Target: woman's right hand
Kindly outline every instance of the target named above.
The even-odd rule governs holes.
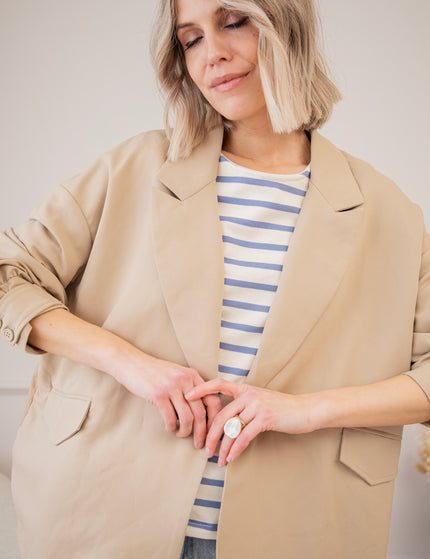
[[[186,400],[185,395],[195,387],[205,382],[195,369],[184,367],[174,363],[156,358],[140,351],[141,355],[136,361],[136,354],[131,365],[122,369],[120,375],[115,375],[118,381],[131,392],[157,407],[161,414],[167,431],[176,432],[177,437],[186,437],[193,433],[194,443],[195,448],[203,448],[206,441],[206,436],[215,417],[221,409],[221,405],[219,397],[213,394],[192,402]]]
[[[163,418],[167,431],[177,431],[177,436],[186,437],[193,433],[195,447],[200,449],[204,446],[207,433],[221,407],[220,398],[215,394],[206,396],[193,402],[188,402],[183,396],[205,381],[195,369],[184,367],[171,362],[162,360],[145,353],[122,338],[100,327],[90,323],[72,314],[65,309],[60,308],[48,311],[34,318],[30,323],[32,328],[28,340],[29,344],[42,350],[59,355],[108,373],[130,391],[154,405],[158,408]]]

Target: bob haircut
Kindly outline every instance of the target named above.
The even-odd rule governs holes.
[[[329,77],[326,65],[319,44],[318,21],[313,0],[219,0],[219,4],[226,9],[244,12],[259,31],[258,58],[263,89],[269,116],[273,129],[277,133],[289,133],[296,130],[312,130],[321,127],[330,117],[334,105],[341,97],[339,91]],[[175,0],[160,0],[160,7],[153,31],[151,43],[152,62],[162,91],[165,97],[165,123],[170,142],[168,156],[171,161],[188,156],[194,147],[202,141],[209,130],[222,123],[227,130],[232,125],[211,106],[191,79],[187,70],[183,49],[176,35],[176,17]]]

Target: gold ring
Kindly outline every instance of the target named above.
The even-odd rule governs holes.
[[[234,416],[227,421],[224,425],[224,434],[233,439],[238,437],[245,426],[245,422],[238,416]]]

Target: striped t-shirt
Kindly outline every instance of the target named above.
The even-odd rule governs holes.
[[[284,265],[289,243],[307,190],[310,174],[310,165],[301,173],[289,175],[275,174],[252,170],[235,164],[221,154],[217,179],[218,191],[219,216],[222,226],[224,257],[224,294],[221,321],[218,376],[234,382],[243,382],[248,374],[259,346],[267,315],[273,300]],[[191,512],[186,535],[192,537],[207,539],[216,539],[226,468],[217,466],[218,455],[208,460]]]

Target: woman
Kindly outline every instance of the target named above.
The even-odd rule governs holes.
[[[30,351],[43,352],[14,449],[13,484],[23,557],[159,558],[206,557],[230,557],[384,558],[392,498],[403,424],[430,421],[428,358],[430,339],[428,240],[420,211],[388,180],[365,163],[335,148],[315,130],[326,121],[339,94],[328,78],[317,46],[312,2],[181,0],[161,3],[154,53],[161,83],[167,94],[167,111],[176,117],[172,131],[140,134],[100,157],[86,172],[63,183],[23,227],[6,232],[1,239],[1,329],[8,340]],[[240,433],[227,430],[235,417]],[[231,399],[220,404],[219,392]]]

